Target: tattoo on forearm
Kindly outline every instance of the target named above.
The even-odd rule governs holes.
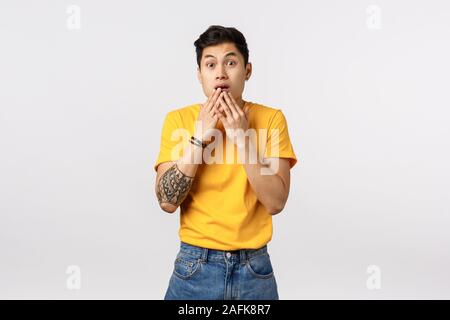
[[[178,168],[177,164],[174,164],[171,168],[166,171],[160,178],[158,182],[157,194],[158,200],[160,204],[165,202],[170,203],[176,206],[180,205],[184,200],[189,192],[190,189],[193,182],[194,178],[186,175],[182,172]]]

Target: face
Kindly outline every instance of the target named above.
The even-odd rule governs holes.
[[[252,66],[250,62],[244,65],[244,58],[242,55],[233,43],[223,43],[218,45],[206,47],[203,51],[197,75],[206,96],[209,97],[217,86],[225,86],[227,91],[236,99],[241,99],[245,84],[245,81],[250,78]]]

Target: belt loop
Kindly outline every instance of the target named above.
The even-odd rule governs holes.
[[[245,249],[241,249],[243,250],[240,250],[240,261],[242,262],[246,262],[247,258],[247,254],[245,253],[247,253]]]
[[[202,256],[201,257],[202,261],[207,262],[208,252],[208,248],[203,248]]]

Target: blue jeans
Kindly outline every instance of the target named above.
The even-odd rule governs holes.
[[[179,251],[174,262],[174,268],[164,300],[279,300],[277,286],[269,255],[267,251],[267,246],[257,249],[246,249],[231,251],[214,250],[200,247],[181,242]]]

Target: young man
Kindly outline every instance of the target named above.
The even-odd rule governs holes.
[[[180,206],[180,247],[166,294],[164,299],[266,299],[279,299],[277,285],[266,245],[272,239],[272,216],[282,211],[288,197],[290,184],[290,169],[298,162],[289,138],[287,122],[281,110],[242,100],[245,82],[251,77],[252,70],[246,40],[237,29],[211,25],[195,42],[198,68],[197,76],[207,100],[204,104],[193,104],[167,113],[163,125],[159,155],[153,169],[157,171],[155,189],[160,206],[165,212],[172,213]]]

